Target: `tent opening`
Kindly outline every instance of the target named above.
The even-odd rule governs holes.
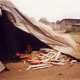
[[[41,48],[51,48],[49,46],[39,40],[39,39],[32,35],[21,30],[13,25],[12,23],[8,18],[5,11],[3,9],[2,12],[2,16],[0,18],[0,59],[5,59],[15,55],[16,52],[18,52],[22,53],[25,49],[28,44],[30,44],[33,48],[34,51],[39,50]]]

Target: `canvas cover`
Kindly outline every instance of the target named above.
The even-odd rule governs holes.
[[[5,69],[5,68],[1,61],[0,62],[0,72]]]
[[[33,35],[38,38],[38,39],[46,44],[52,48],[64,53],[68,54],[76,58],[80,59],[80,54],[78,50],[77,45],[73,39],[68,35],[63,36],[65,35],[60,35],[56,33],[53,31],[52,30],[50,27],[43,24],[35,20],[30,18],[26,15],[25,15],[18,10],[9,0],[0,0],[0,8],[3,10],[5,10],[8,17],[11,22],[18,28],[32,35]]]

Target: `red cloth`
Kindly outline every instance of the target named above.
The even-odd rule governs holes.
[[[32,64],[35,65],[40,64],[40,62],[29,61],[27,60],[32,60],[32,58],[28,58],[24,59],[26,60]],[[38,60],[41,61],[41,57],[37,57]]]

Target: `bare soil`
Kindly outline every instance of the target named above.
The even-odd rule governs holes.
[[[13,59],[2,60],[3,64],[8,68],[11,70],[9,71],[3,70],[0,74],[0,80],[80,80],[80,62],[75,63],[71,66],[72,65],[57,66],[53,66],[49,68],[36,70],[31,69],[27,70],[26,70],[30,64],[29,64],[27,61],[25,65],[22,61],[21,63],[21,59],[17,59],[13,58]],[[80,35],[69,35],[78,43],[80,43]],[[80,48],[80,44],[78,47]]]

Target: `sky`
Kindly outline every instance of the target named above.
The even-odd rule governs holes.
[[[40,18],[46,17],[46,19],[50,22],[56,22],[57,20],[61,20],[66,18],[79,19],[80,19],[80,0],[10,0],[14,5],[15,3],[15,5],[19,10],[25,14],[26,14],[30,17],[36,19],[38,22]]]

